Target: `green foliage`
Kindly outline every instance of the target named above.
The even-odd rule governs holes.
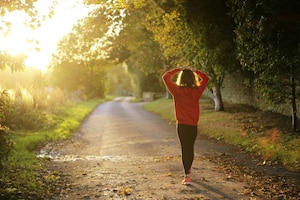
[[[106,71],[108,67],[105,63],[98,63],[94,65],[91,63],[85,64],[83,63],[79,64],[66,61],[56,65],[53,70],[52,76],[51,78],[53,82],[54,86],[62,89],[70,93],[78,93],[78,95],[85,96],[88,98],[100,97],[104,97],[106,85]]]
[[[202,66],[206,72],[210,75],[214,84],[221,86],[224,78],[225,72],[229,73],[239,68],[235,55],[234,33],[233,20],[227,15],[228,10],[225,0],[195,0],[191,1],[187,1],[185,5],[185,16],[187,23],[187,25],[193,33],[194,45],[189,45],[193,47],[192,51],[195,52],[191,54],[195,58],[193,63],[197,66],[198,65]]]
[[[23,53],[16,55],[11,55],[4,51],[0,51],[0,61],[1,59],[0,66],[0,71],[7,69],[5,68],[7,67],[11,69],[11,71],[15,72],[16,71],[22,71],[24,68],[23,64],[25,59],[27,58],[27,55],[23,54]]]
[[[213,83],[221,85],[225,71],[230,71],[238,67],[234,52],[235,48],[233,40],[234,39],[233,24],[232,20],[227,14],[227,9],[225,1],[220,0],[208,1],[210,0],[184,1],[167,1],[163,3],[147,4],[148,12],[146,19],[147,21],[146,26],[153,34],[153,38],[160,46],[165,59],[174,66],[189,65],[193,65],[197,68],[200,68],[211,75]]]
[[[145,9],[142,2],[135,2],[128,2],[127,7],[126,14],[122,22],[121,30],[118,36],[110,39],[112,42],[110,54],[110,59],[113,59],[113,62],[126,62],[129,71],[132,75],[135,85],[134,90],[134,94],[138,97],[140,97],[143,91],[162,91],[162,87],[158,84],[161,80],[161,70],[163,67],[163,59],[162,52],[158,44],[154,41],[152,32],[148,30],[146,24],[145,26],[147,15],[147,9]]]
[[[296,72],[300,64],[299,48],[300,40],[300,22],[298,18],[300,2],[296,0],[282,1],[279,0],[257,1],[244,0],[244,1],[229,0],[229,5],[232,9],[231,14],[235,21],[236,27],[236,37],[238,57],[244,69],[251,71],[255,74],[255,78],[254,82],[255,88],[264,98],[273,103],[278,104],[291,103],[292,111],[292,124],[296,132],[297,129],[297,102],[299,99],[299,91],[297,86],[300,80]]]
[[[292,86],[290,80],[293,72],[300,64],[299,50],[300,38],[300,23],[296,16],[299,14],[299,1],[292,0],[284,2],[279,0],[273,1],[238,1],[232,0],[229,1],[232,8],[231,13],[234,18],[236,25],[236,36],[238,57],[243,67],[248,70],[253,71],[256,76],[255,83],[256,89],[260,91],[269,100],[275,103],[283,103],[292,98]]]
[[[110,64],[106,61],[107,43],[107,35],[110,27],[108,25],[111,21],[108,15],[111,11],[104,5],[98,7],[88,18],[84,19],[74,27],[71,33],[70,33],[59,42],[57,53],[53,57],[51,65],[53,69],[52,79],[55,85],[56,86],[70,92],[78,91],[88,98],[100,97],[104,97],[106,86],[106,73]]]
[[[2,101],[0,113],[1,118],[0,119],[1,124],[8,127],[13,130],[20,129],[30,130],[45,129],[49,128],[53,121],[44,111],[37,109],[36,104],[38,103],[36,100],[34,105],[33,95],[26,90],[26,89],[19,86],[14,92],[11,91],[9,96],[7,92],[3,91],[1,97]]]
[[[1,171],[4,165],[4,164],[7,160],[8,155],[12,147],[12,143],[13,144],[10,137],[11,136],[8,129],[6,127],[2,127],[0,123],[0,171]]]
[[[155,41],[159,44],[165,59],[171,64],[176,66],[180,65],[184,65],[188,64],[184,58],[184,54],[188,47],[186,33],[188,30],[184,23],[183,23],[182,19],[178,10],[173,10],[168,13],[161,13],[160,16],[148,14],[147,19],[148,20],[147,29],[153,32],[153,37]],[[155,23],[157,26],[150,26]]]
[[[117,66],[113,67],[108,71],[107,76],[107,92],[109,95],[118,96],[133,94],[133,87],[132,75],[129,73],[126,65],[115,65]]]
[[[0,92],[0,125],[5,125],[6,119],[6,115],[9,111],[11,107],[11,102],[7,91],[5,90],[4,90]]]
[[[62,38],[58,44],[57,52],[52,59],[54,64],[62,62],[72,63],[76,63],[87,66],[91,63],[105,58],[106,54],[107,42],[106,33],[107,35],[109,30],[110,20],[108,14],[113,11],[104,5],[98,7],[86,18],[81,20],[78,24],[73,27],[72,31],[63,38]]]
[[[1,15],[3,16],[6,12],[17,11],[22,11],[22,10],[30,14],[33,14],[34,12],[33,7],[34,9],[34,3],[38,0],[28,0],[25,2],[21,0],[16,0],[12,2],[10,1],[1,1],[0,4],[0,17]]]

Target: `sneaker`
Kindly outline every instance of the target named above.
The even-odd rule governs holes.
[[[182,182],[183,185],[191,185],[191,181],[190,177],[185,177],[183,181]]]
[[[184,180],[182,182],[183,185],[190,185],[191,183],[191,172],[190,170],[189,174],[186,174]]]

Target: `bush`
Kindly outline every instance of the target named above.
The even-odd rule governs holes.
[[[5,127],[4,124],[6,120],[6,115],[5,115],[8,111],[10,107],[10,102],[9,97],[7,91],[6,92],[5,90],[0,92],[0,170],[2,170],[4,165],[4,163],[6,160],[9,152],[12,147],[12,142],[10,139],[8,128]]]
[[[26,89],[19,86],[15,90],[7,91],[3,90],[0,94],[0,124],[7,127],[12,130],[21,130],[19,129],[28,130],[48,129],[54,122],[50,115],[45,111],[38,109],[35,104],[32,93],[29,93]]]
[[[2,170],[4,166],[4,164],[7,159],[9,152],[11,149],[13,144],[10,138],[10,135],[8,129],[6,127],[2,127],[0,124],[0,170]]]
[[[13,109],[8,117],[9,120],[8,123],[11,129],[16,130],[27,130],[31,131],[36,130],[42,130],[46,129],[50,127],[52,123],[54,123],[50,115],[49,115],[45,112],[38,110],[34,108],[26,107],[26,105],[19,104]]]
[[[6,114],[10,112],[11,106],[11,100],[10,100],[8,92],[5,90],[1,91],[0,92],[0,125],[5,125],[6,123]]]

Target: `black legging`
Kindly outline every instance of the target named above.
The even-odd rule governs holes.
[[[188,125],[184,124],[178,124],[177,127],[177,131],[179,138],[181,146],[182,156],[182,161],[184,168],[185,174],[188,174],[190,171],[194,158],[194,146],[197,135],[197,126]]]

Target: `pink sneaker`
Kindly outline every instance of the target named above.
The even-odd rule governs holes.
[[[183,185],[191,185],[191,181],[190,177],[185,177],[183,181],[182,182]]]
[[[182,182],[183,185],[191,185],[191,172],[190,170],[189,174],[186,174],[184,180]]]

